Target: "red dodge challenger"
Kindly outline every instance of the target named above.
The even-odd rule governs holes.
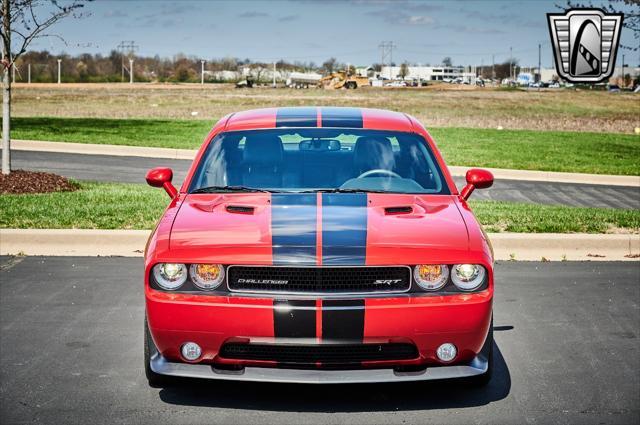
[[[389,382],[463,378],[480,385],[489,381],[492,370],[492,345],[493,254],[490,243],[466,202],[474,189],[490,187],[494,179],[488,171],[476,169],[467,172],[467,185],[459,192],[431,136],[415,118],[401,113],[371,109],[326,107],[257,109],[228,115],[215,125],[200,149],[180,189],[173,187],[171,169],[153,168],[145,176],[150,186],[163,187],[172,199],[149,240],[145,251],[145,372],[151,386],[163,386],[174,376],[235,380],[310,383],[344,383]]]

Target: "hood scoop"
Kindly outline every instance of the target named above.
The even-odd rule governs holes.
[[[395,215],[406,214],[410,214],[413,212],[413,208],[410,206],[396,206],[392,207],[384,207],[385,215]]]

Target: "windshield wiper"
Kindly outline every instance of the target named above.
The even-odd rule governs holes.
[[[344,188],[332,188],[330,189],[321,189],[307,190],[296,192],[294,193],[319,193],[317,192],[324,193],[392,193],[387,191],[382,190],[370,189]]]
[[[233,185],[226,186],[210,186],[196,189],[190,192],[191,194],[198,193],[205,193],[228,192],[253,192],[272,193],[277,191],[270,190],[258,188],[254,188],[245,186]]]

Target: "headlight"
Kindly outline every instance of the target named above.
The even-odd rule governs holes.
[[[218,287],[223,281],[225,273],[222,265],[214,264],[192,264],[189,271],[190,273],[191,279],[198,288],[205,290],[212,290]]]
[[[170,290],[175,290],[182,286],[187,281],[187,268],[185,264],[169,263],[158,263],[153,268],[153,274],[156,281],[163,289]]]
[[[461,290],[466,291],[471,291],[479,287],[483,282],[485,277],[486,271],[483,266],[474,264],[455,264],[453,268],[451,275],[453,283]]]
[[[449,275],[449,269],[447,265],[417,265],[414,269],[414,278],[417,284],[423,289],[431,291],[441,289],[447,282]]]

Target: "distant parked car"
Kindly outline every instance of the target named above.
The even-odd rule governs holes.
[[[608,90],[611,93],[617,93],[621,91],[620,87],[618,85],[612,84],[613,85],[609,85]]]
[[[388,83],[384,86],[389,87],[406,87],[407,85],[407,83],[403,81],[395,81]]]

